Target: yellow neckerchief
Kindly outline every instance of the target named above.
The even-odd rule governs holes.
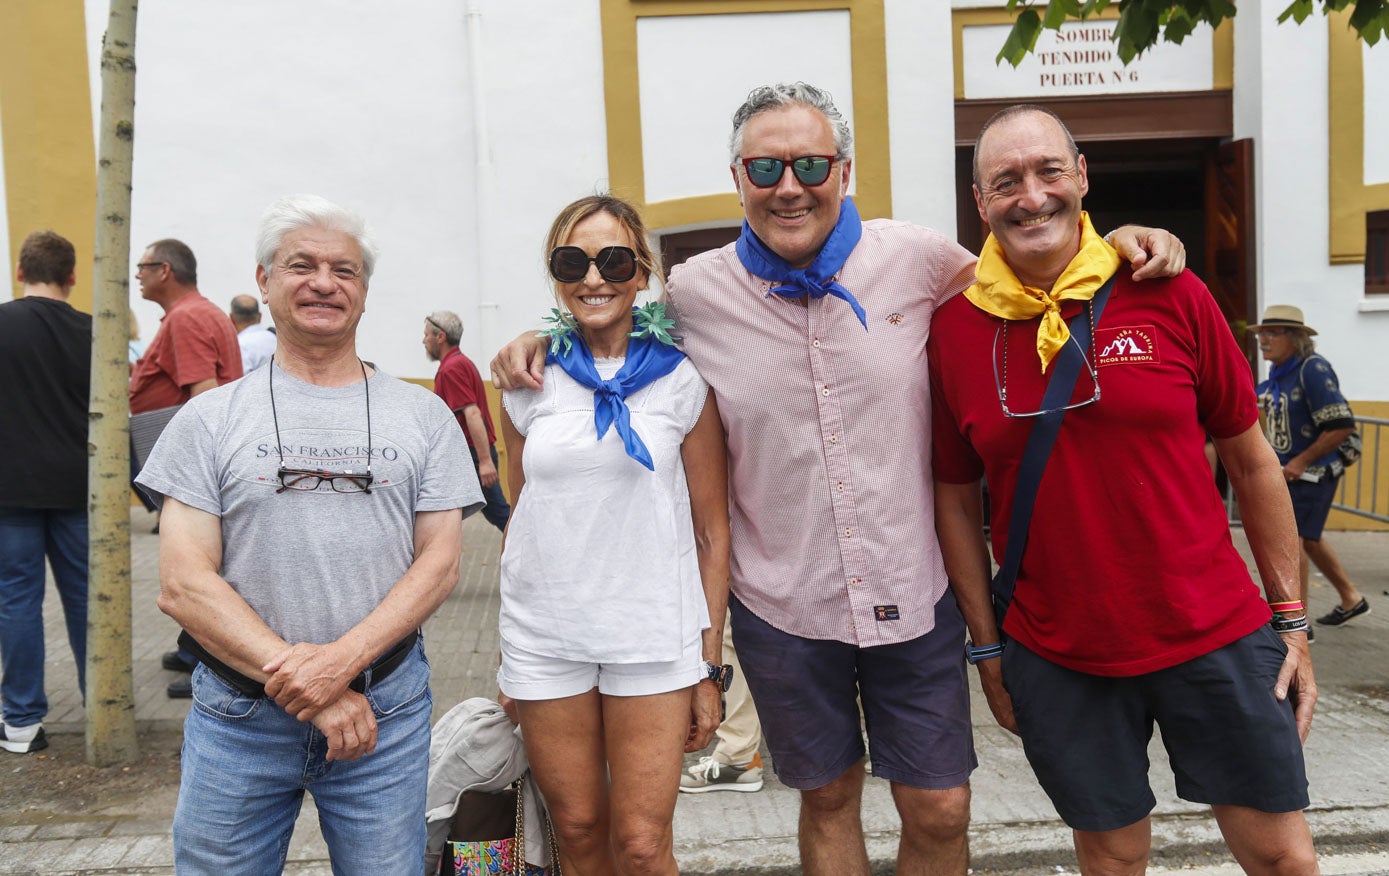
[[[1057,279],[1050,291],[1023,285],[1008,264],[1001,246],[991,233],[986,241],[976,267],[976,283],[964,291],[964,295],[981,310],[1007,320],[1028,320],[1041,315],[1037,337],[1037,347],[1043,373],[1069,338],[1070,332],[1060,313],[1062,300],[1090,300],[1098,289],[1118,270],[1120,259],[1116,251],[1094,231],[1087,212],[1081,211],[1081,249]]]

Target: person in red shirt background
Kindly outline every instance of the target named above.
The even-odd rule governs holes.
[[[181,405],[194,396],[243,376],[243,364],[235,330],[230,318],[197,290],[197,261],[190,247],[175,239],[161,239],[149,245],[135,267],[142,297],[159,304],[166,314],[143,356],[134,364],[129,387],[130,413],[137,414]],[[167,670],[190,674],[196,665],[196,658],[181,649],[163,654],[162,665]],[[169,684],[166,691],[170,698],[191,698],[191,684],[186,676]],[[148,509],[156,510],[145,495],[137,491]],[[132,479],[137,475],[132,454]]]
[[[197,287],[196,260],[190,248],[179,240],[167,239],[154,242],[146,249],[136,268],[142,297],[158,303],[165,312],[156,335],[133,370],[129,391],[132,415],[182,404],[197,394],[243,376],[241,354],[232,323],[224,312],[200,293]]]
[[[494,445],[496,438],[480,373],[473,362],[457,348],[463,331],[461,318],[453,312],[439,309],[426,317],[422,344],[430,360],[439,362],[434,389],[435,393],[446,402],[455,415],[467,441],[486,503],[482,511],[483,518],[504,532],[511,510],[500,484],[498,472],[498,455]]]

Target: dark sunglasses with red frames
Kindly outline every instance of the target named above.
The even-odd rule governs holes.
[[[833,164],[837,160],[836,156],[819,155],[805,155],[787,161],[778,158],[768,157],[743,158],[741,162],[751,183],[758,188],[770,188],[780,183],[788,165],[796,179],[803,185],[810,187],[816,187],[824,183],[829,177]]]
[[[606,246],[591,258],[580,246],[562,246],[554,249],[549,257],[549,269],[552,277],[559,282],[574,283],[582,281],[587,275],[590,264],[595,265],[603,279],[612,283],[622,283],[630,280],[637,274],[638,262],[635,252],[627,246]]]

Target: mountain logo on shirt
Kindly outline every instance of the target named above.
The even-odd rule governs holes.
[[[1097,330],[1095,337],[1095,348],[1098,352],[1097,361],[1098,366],[1160,362],[1159,351],[1155,340],[1156,332],[1153,326],[1137,326]]]

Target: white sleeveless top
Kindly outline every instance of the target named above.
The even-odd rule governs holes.
[[[614,424],[599,442],[595,436],[593,391],[577,383],[557,365],[546,366],[542,391],[517,390],[503,393],[503,406],[518,431],[526,437],[522,461],[526,480],[510,519],[501,564],[501,635],[512,645],[539,654],[569,660],[602,663],[666,662],[680,659],[686,645],[710,624],[698,567],[681,444],[698,419],[709,388],[688,359],[671,372],[626,398],[632,426],[649,450],[655,472],[629,456]],[[625,359],[596,359],[596,370],[604,380],[614,377]]]

